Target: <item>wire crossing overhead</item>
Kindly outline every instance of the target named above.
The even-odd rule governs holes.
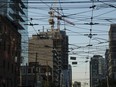
[[[55,1],[51,0],[53,1],[49,0],[39,0],[41,1],[35,0],[29,0],[28,3],[37,3],[40,4],[44,2],[45,3],[55,3]],[[94,2],[92,1],[60,1],[60,3],[89,3]],[[93,1],[96,3],[100,3],[100,1],[107,2],[116,2],[115,0],[104,0],[106,1],[100,0],[96,0],[98,1]],[[28,2],[22,1],[25,3],[26,3]],[[9,3],[10,3],[10,2],[9,1]]]
[[[51,3],[49,4],[54,4],[56,2],[52,0],[29,0],[28,2],[25,0],[23,0],[23,3],[36,4],[49,3],[47,4]],[[82,0],[78,1],[62,1],[64,0],[60,1],[60,3],[67,3],[65,4],[72,3],[89,3],[93,2],[93,0],[87,1],[80,1]],[[112,2],[116,2],[115,0],[94,0],[95,3],[105,2],[109,3],[110,2],[114,3]],[[1,1],[1,3],[13,3],[11,2],[7,2]]]

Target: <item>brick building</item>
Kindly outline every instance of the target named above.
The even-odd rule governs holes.
[[[21,41],[21,36],[18,32],[17,26],[11,21],[6,17],[4,16],[0,16],[0,87],[18,87],[20,80],[20,53],[21,45],[20,47]]]

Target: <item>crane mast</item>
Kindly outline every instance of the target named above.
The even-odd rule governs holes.
[[[62,14],[60,14],[60,9],[54,4],[57,3],[57,0],[56,1],[56,3],[55,1],[52,7],[51,7],[49,12],[48,12],[50,16],[49,23],[51,26],[51,30],[53,31],[54,30],[55,20],[54,20],[56,17],[57,21],[57,30],[60,30],[60,20],[61,20],[69,24],[74,26],[75,24],[72,22],[64,18]],[[56,7],[55,8],[55,6],[56,6]]]
[[[48,12],[50,15],[49,24],[51,25],[51,29],[53,32],[55,22],[54,19],[54,10],[50,9],[50,11]]]

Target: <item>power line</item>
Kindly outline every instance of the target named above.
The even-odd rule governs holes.
[[[43,2],[46,3],[51,4],[55,2],[53,1],[44,1],[42,0],[38,1],[32,0],[34,1],[29,0],[27,3],[27,1],[23,1],[23,3],[36,4],[42,4]],[[60,1],[60,3],[66,3],[64,4],[69,3],[91,3],[93,1]],[[114,3],[115,1],[116,0],[113,1],[107,0],[102,2],[110,2]],[[1,1],[1,3],[14,3],[12,2],[5,2]],[[95,3],[101,3],[99,1],[95,1]],[[19,3],[19,2],[18,1],[18,3]]]

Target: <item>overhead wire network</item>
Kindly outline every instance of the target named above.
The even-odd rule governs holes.
[[[79,61],[84,61],[88,60],[89,61],[92,56],[98,54],[98,55],[102,55],[104,58],[105,51],[108,47],[108,41],[109,43],[108,36],[108,32],[110,28],[110,24],[115,24],[116,22],[116,18],[114,14],[116,14],[116,4],[115,0],[98,0],[93,2],[89,0],[66,0],[58,0],[57,4],[54,5],[55,6],[60,9],[60,16],[62,16],[62,18],[69,20],[75,24],[76,25],[71,25],[62,20],[60,20],[60,30],[65,30],[67,34],[69,37],[69,44],[75,44],[73,45],[69,45],[69,51],[70,49],[69,56],[69,57],[72,56],[72,55],[77,57]],[[29,8],[28,6],[29,12],[29,20],[32,19],[31,23],[34,24],[39,24],[37,25],[29,26],[29,36],[30,38],[32,34],[36,34],[44,30],[45,31],[50,30],[50,26],[48,21],[49,17],[49,15],[48,13],[53,5],[53,4],[57,2],[54,0],[29,0]],[[78,68],[82,65],[90,64],[89,63],[89,62],[85,64],[81,62],[80,62],[79,66],[77,63],[77,67],[76,67],[73,69],[78,70],[77,68]],[[87,35],[92,35],[92,37],[91,38]],[[77,79],[75,75],[74,81],[76,79]],[[89,59],[85,59],[88,57],[89,57]],[[85,79],[88,78],[87,76]],[[43,27],[44,25],[44,29]],[[88,72],[87,70],[86,72]],[[96,35],[93,35],[94,34]],[[74,46],[75,45],[77,46]]]

